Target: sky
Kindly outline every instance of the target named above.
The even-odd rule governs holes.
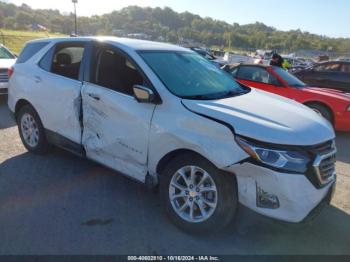
[[[117,10],[130,5],[157,7],[163,7],[167,6],[178,12],[188,11],[195,14],[205,17],[210,17],[230,23],[248,24],[249,23],[262,22],[268,26],[272,26],[280,30],[284,30],[299,29],[313,33],[335,37],[350,37],[350,0],[113,0],[78,0],[77,11],[79,15],[89,16],[96,14],[102,14]],[[63,12],[71,12],[73,8],[71,0],[0,0],[0,1],[11,2],[18,5],[25,3],[34,8],[45,8],[58,9]]]

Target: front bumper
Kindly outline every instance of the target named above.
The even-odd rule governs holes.
[[[349,111],[346,111],[342,112],[337,112],[335,116],[335,129],[338,131],[350,131],[350,113]]]
[[[316,188],[308,179],[305,175],[297,174],[288,174],[275,171],[246,162],[247,163],[237,164],[229,167],[227,171],[234,173],[236,175],[238,187],[239,202],[245,206],[259,213],[269,217],[289,222],[297,223],[303,221],[326,197],[335,184],[335,179],[327,185],[319,189]],[[266,192],[277,197],[279,202],[279,207],[274,209],[258,207],[257,202],[257,188],[261,188]]]

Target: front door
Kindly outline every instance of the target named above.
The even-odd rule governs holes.
[[[141,181],[144,181],[147,170],[148,142],[151,121],[155,107],[155,104],[138,103],[133,96],[132,86],[136,84],[145,86],[149,85],[143,74],[138,70],[133,61],[127,57],[114,47],[98,44],[92,53],[91,70],[90,80],[85,82],[82,89],[83,113],[83,145],[86,151],[87,157]]]

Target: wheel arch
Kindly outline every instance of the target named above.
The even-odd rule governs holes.
[[[27,105],[31,106],[35,111],[35,108],[33,106],[28,100],[24,99],[19,99],[21,100],[18,100],[15,106],[15,113],[16,119],[19,112],[23,106]]]
[[[215,166],[212,162],[202,155],[195,151],[188,149],[182,148],[184,149],[177,149],[169,152],[160,159],[157,164],[156,169],[157,174],[160,175],[161,173],[164,169],[169,161],[170,161],[176,157],[183,154],[193,154],[201,157],[205,159],[211,163]]]
[[[307,101],[303,103],[305,105],[309,107],[312,105],[318,105],[326,108],[331,114],[332,119],[332,123],[334,126],[335,122],[335,114],[331,107],[326,103],[322,101],[314,100],[309,100],[311,101]]]
[[[218,169],[222,171],[223,172],[228,173],[227,171],[223,170],[218,167],[211,161],[207,158],[194,150],[182,148],[184,149],[177,149],[170,152],[169,152],[160,159],[157,164],[156,168],[156,172],[159,177],[166,166],[168,162],[180,155],[185,154],[192,154],[200,157],[208,161],[209,162]],[[235,174],[234,173],[230,173],[234,179],[237,187],[237,179]]]

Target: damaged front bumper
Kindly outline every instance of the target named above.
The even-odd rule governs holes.
[[[315,208],[328,197],[334,189],[335,185],[335,179],[325,186],[319,189],[316,188],[305,175],[299,174],[289,174],[271,170],[267,168],[256,165],[252,163],[246,162],[247,163],[237,164],[229,167],[227,171],[235,174],[237,179],[238,188],[239,202],[245,206],[259,213],[272,218],[295,223],[302,222]]]

